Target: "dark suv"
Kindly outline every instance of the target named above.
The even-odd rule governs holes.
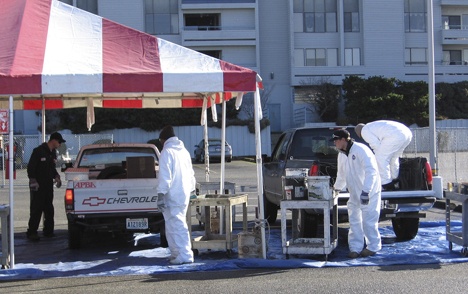
[[[284,193],[282,185],[283,178],[286,174],[286,169],[309,169],[309,175],[330,176],[330,186],[333,186],[337,172],[337,151],[333,142],[329,141],[334,130],[341,127],[303,127],[288,130],[281,134],[271,156],[265,159],[263,166],[264,196],[264,217],[271,224],[276,223],[279,207]],[[435,199],[443,197],[441,179],[438,178],[436,189],[432,189],[432,176],[425,158],[400,158],[400,172],[399,179],[401,186],[399,191],[382,191],[382,208],[380,216],[380,220],[391,219],[394,231],[398,239],[407,240],[414,238],[417,233],[419,225],[419,218],[426,216],[421,212],[429,209],[433,206]],[[317,231],[317,226],[323,218],[312,210],[301,210],[299,215],[300,233],[303,237],[313,236]],[[338,197],[339,215],[341,220],[347,220],[347,210],[345,205],[349,197],[349,193],[343,192]],[[358,138],[354,131],[354,127],[348,127],[351,137],[356,141],[363,143],[362,139]],[[297,186],[301,188],[302,183],[298,181]]]

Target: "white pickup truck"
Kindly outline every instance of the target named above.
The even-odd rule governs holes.
[[[84,146],[79,152],[75,162],[63,165],[62,170],[65,174],[66,182],[65,207],[68,223],[68,238],[69,248],[76,249],[81,248],[82,234],[88,231],[103,231],[115,233],[125,233],[146,232],[161,233],[161,244],[166,242],[164,231],[164,220],[162,214],[157,207],[158,161],[160,153],[154,144],[100,144]]]

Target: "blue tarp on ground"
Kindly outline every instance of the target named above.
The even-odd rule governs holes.
[[[91,241],[85,244],[81,250],[67,250],[67,242],[66,231],[59,232],[56,238],[42,240],[36,243],[31,243],[19,234],[16,241],[15,252],[16,261],[14,269],[8,269],[0,270],[0,280],[35,279],[57,277],[71,277],[152,274],[175,272],[205,271],[262,268],[304,268],[399,265],[410,264],[436,264],[462,262],[467,262],[468,258],[461,254],[461,246],[454,244],[451,252],[446,237],[445,222],[421,222],[417,237],[410,241],[402,242],[396,241],[392,228],[388,227],[379,228],[382,236],[383,249],[374,256],[365,258],[351,259],[347,258],[348,250],[346,239],[347,229],[339,229],[339,245],[328,257],[327,262],[322,255],[290,255],[288,260],[286,255],[282,253],[281,234],[280,229],[272,229],[269,234],[267,259],[255,258],[240,259],[235,248],[230,258],[224,251],[200,250],[193,264],[170,266],[167,259],[169,255],[165,248],[155,247],[159,242],[159,235],[139,235],[129,244],[116,241],[109,242],[108,238],[97,242]],[[462,225],[461,221],[455,221],[451,223],[451,231],[461,231]]]

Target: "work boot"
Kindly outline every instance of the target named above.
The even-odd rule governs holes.
[[[350,253],[349,251],[348,257],[354,259],[359,257],[360,256],[358,252],[352,251]]]
[[[39,234],[38,236],[37,232],[33,233],[29,233],[28,231],[27,235],[27,239],[31,241],[39,241],[40,239]]]
[[[184,260],[179,256],[175,258],[170,260],[169,263],[173,265],[179,265],[193,263],[193,260]]]
[[[369,250],[366,248],[365,249],[361,251],[360,255],[363,257],[373,256],[377,253],[376,252]]]

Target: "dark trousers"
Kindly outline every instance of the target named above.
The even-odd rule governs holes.
[[[54,231],[54,223],[53,188],[52,185],[49,189],[40,189],[37,191],[30,191],[30,218],[28,224],[28,235],[37,233],[41,219],[43,213],[44,216],[43,229],[44,235],[51,235]]]

